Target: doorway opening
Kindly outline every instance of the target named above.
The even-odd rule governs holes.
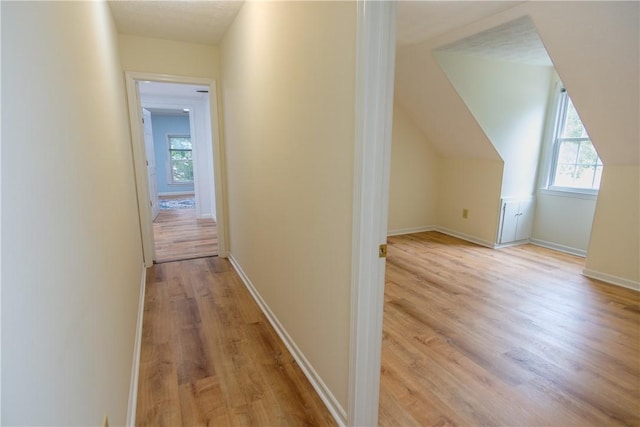
[[[133,146],[141,230],[146,267],[155,263],[221,255],[220,236],[224,236],[222,210],[216,195],[221,194],[218,153],[220,149],[218,142],[217,126],[217,104],[214,81],[136,73],[126,73],[129,99]]]

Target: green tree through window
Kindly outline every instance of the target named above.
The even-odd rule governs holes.
[[[550,187],[585,190],[593,191],[599,189],[603,169],[603,165],[571,100],[566,91],[562,89],[558,111],[558,116],[553,161],[550,179]]]
[[[172,184],[188,184],[193,183],[193,168],[192,145],[190,136],[172,136],[168,136],[169,144],[169,154],[171,173],[171,180]]]

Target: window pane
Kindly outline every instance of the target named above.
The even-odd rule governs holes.
[[[584,165],[596,165],[599,159],[595,149],[590,141],[584,141],[580,143],[580,150],[578,158],[578,163]]]
[[[567,97],[567,107],[563,132],[561,137],[565,138],[588,137],[587,133],[570,98]]]
[[[577,165],[576,170],[574,181],[571,187],[590,189],[594,181],[595,166],[585,165]]]
[[[576,168],[575,164],[557,164],[556,172],[554,180],[553,185],[563,187],[573,187],[574,177]]]
[[[192,151],[176,151],[172,150],[171,153],[171,158],[174,160],[191,160],[192,158]]]
[[[574,164],[577,162],[580,143],[572,141],[561,141],[558,153],[558,157],[557,160],[558,164]]]
[[[169,137],[170,149],[185,149],[192,150],[191,139],[190,137]]]
[[[193,166],[191,160],[172,160],[172,166],[173,182],[193,182]]]

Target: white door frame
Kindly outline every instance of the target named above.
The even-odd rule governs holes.
[[[379,245],[386,244],[387,228],[395,59],[395,22],[396,4],[392,1],[358,1],[357,23],[356,102],[356,123],[354,183],[350,344],[348,426],[377,426],[379,397],[385,270],[385,259],[379,257]]]
[[[153,264],[154,252],[153,231],[151,217],[151,210],[148,202],[149,198],[149,190],[146,173],[146,161],[141,113],[141,103],[136,81],[151,81],[169,83],[190,84],[208,86],[209,94],[211,130],[215,188],[214,187],[218,240],[218,257],[228,257],[227,242],[226,199],[224,181],[224,151],[220,140],[216,81],[212,79],[172,75],[125,71],[125,77],[129,110],[134,167],[138,200],[139,217],[145,266],[149,267]]]

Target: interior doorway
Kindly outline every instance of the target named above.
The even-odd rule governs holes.
[[[219,149],[217,123],[217,102],[214,82],[206,79],[196,79],[128,72],[126,76],[129,101],[136,180],[145,265],[149,266],[154,262],[163,262],[224,254],[224,244],[219,244],[224,233],[223,209],[217,201],[216,195],[221,193],[219,166]]]

